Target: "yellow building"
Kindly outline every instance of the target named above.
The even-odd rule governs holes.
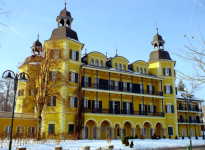
[[[190,135],[191,132],[191,136],[202,136],[201,133],[201,127],[203,126],[202,113],[201,103],[203,103],[203,100],[198,100],[194,98],[194,95],[190,94],[189,93],[187,97],[191,102],[189,106],[186,102],[185,104],[185,99],[184,99],[186,92],[184,91],[176,91],[177,97],[177,103],[178,123],[179,135],[183,136],[185,137]],[[190,121],[190,134],[189,131],[189,119]],[[189,117],[188,114],[188,109],[189,111]]]
[[[70,102],[68,107],[58,98],[51,96],[51,102],[46,105],[42,114],[42,124],[41,129],[46,135],[54,133],[64,132],[66,133],[75,131],[75,124],[77,111],[79,107],[81,98],[83,100],[84,122],[84,127],[81,132],[81,139],[106,139],[110,134],[113,139],[121,138],[124,135],[133,136],[137,135],[138,139],[142,135],[146,138],[151,138],[155,131],[156,135],[175,138],[179,133],[181,134],[181,126],[178,121],[179,110],[177,109],[178,103],[176,98],[175,83],[175,72],[174,68],[176,62],[171,59],[169,53],[163,49],[165,42],[159,34],[157,28],[157,33],[154,37],[152,42],[153,50],[150,54],[150,58],[148,62],[140,60],[130,63],[128,59],[118,55],[116,49],[116,55],[107,59],[107,56],[99,52],[93,52],[82,54],[82,50],[85,45],[78,40],[77,33],[70,28],[73,20],[70,13],[65,8],[56,19],[58,23],[58,28],[53,30],[51,38],[44,43],[44,47],[45,51],[41,51],[42,45],[38,40],[32,45],[32,55],[26,59],[24,64],[19,68],[21,72],[27,72],[32,80],[36,75],[35,69],[39,69],[37,63],[42,59],[48,59],[57,60],[58,66],[50,68],[51,80],[55,75],[60,74],[70,78],[68,87],[60,84],[55,87],[56,91],[60,92],[62,97]],[[36,116],[35,107],[32,105],[25,105],[27,101],[32,98],[35,86],[32,90],[28,83],[20,83],[18,89],[16,113]],[[37,119],[34,121],[27,120],[18,124],[14,124],[14,128],[20,128],[13,131],[15,132],[32,132],[36,132],[37,126]],[[6,130],[10,124],[6,122],[1,129]],[[57,43],[60,48],[53,47],[52,43]],[[51,58],[50,50],[54,51]],[[80,89],[80,94],[75,94]],[[29,129],[30,125],[34,128]]]

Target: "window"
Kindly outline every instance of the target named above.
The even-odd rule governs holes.
[[[98,88],[99,82],[99,78],[95,78],[94,82],[95,80],[95,88]]]
[[[114,69],[118,70],[117,69],[117,63],[114,64]]]
[[[99,66],[98,61],[99,60],[95,60],[95,66]]]
[[[20,136],[24,136],[24,127],[22,126],[18,126],[17,129],[17,135]]]
[[[28,137],[30,138],[34,137],[35,133],[35,128],[33,127],[29,127],[28,130]]]
[[[49,74],[49,79],[52,81],[56,81],[57,79],[58,71],[50,71]]]
[[[99,108],[99,101],[94,101],[94,108]]]
[[[68,132],[73,133],[74,131],[74,124],[69,124],[68,127]]]
[[[148,93],[151,94],[152,94],[153,89],[151,85],[149,85],[148,88]]]
[[[172,137],[173,133],[173,127],[168,127],[168,135],[171,135]]]
[[[89,86],[89,78],[88,77],[84,77],[84,86],[87,87]]]
[[[85,126],[85,139],[88,139],[88,135],[89,131],[88,130],[88,126]]]
[[[33,89],[31,89],[31,94],[29,95],[33,96]]]
[[[117,128],[117,138],[121,137],[120,136],[120,130],[121,129]]]
[[[141,112],[145,111],[144,110],[144,106],[145,105],[141,104]]]
[[[20,89],[22,90],[18,90],[18,96],[24,96],[24,89]]]
[[[194,130],[192,129],[190,130],[191,136],[194,136]]]
[[[139,67],[136,67],[136,72],[139,73]]]
[[[153,105],[150,105],[150,113],[153,113],[154,111]]]
[[[8,136],[10,135],[11,130],[11,126],[6,126],[4,130],[5,135]]]
[[[59,58],[59,50],[58,49],[54,49],[52,50],[51,51],[51,59],[55,59]]]
[[[118,90],[118,81],[114,81],[114,90]]]
[[[123,65],[119,64],[119,70],[122,70],[122,66]]]
[[[164,68],[164,76],[171,76],[171,68]]]
[[[78,73],[70,72],[70,82],[77,83],[78,83]]]
[[[126,104],[127,110],[127,114],[130,114],[130,102],[127,102]]]
[[[77,107],[77,98],[75,97],[70,97],[69,101],[70,107]]]
[[[94,65],[94,61],[95,60],[91,59],[90,64],[92,67]]]
[[[100,67],[103,67],[103,61],[101,59],[100,63]]]
[[[51,96],[51,98],[49,102],[47,102],[47,106],[53,107],[56,106],[56,96]]]
[[[48,129],[48,134],[50,135],[54,134],[55,130],[55,124],[49,124]]]
[[[84,100],[84,108],[88,108],[88,100]]]
[[[79,59],[79,52],[74,50],[70,50],[70,57],[73,61],[74,60],[78,61]]]
[[[174,105],[166,105],[166,113],[174,113]]]
[[[144,68],[144,74],[146,74],[146,68]]]
[[[186,129],[182,129],[182,136],[186,137]]]
[[[140,93],[142,93],[142,84],[140,84]]]
[[[123,82],[123,91],[127,91],[127,82]]]
[[[126,67],[127,66],[123,65],[123,71],[126,71]]]
[[[172,86],[165,85],[165,94],[173,94]]]
[[[141,66],[140,68],[140,74],[142,74],[143,73],[142,68]]]

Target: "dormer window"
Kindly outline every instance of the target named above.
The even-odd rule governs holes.
[[[91,59],[90,64],[92,67],[94,65],[94,61],[95,60]]]
[[[123,65],[119,64],[119,70],[122,70],[122,66]]]
[[[143,73],[142,68],[141,66],[140,68],[140,74],[142,74]]]
[[[103,67],[103,61],[101,59],[100,63],[100,67]]]
[[[146,68],[144,68],[144,74],[146,74]]]
[[[95,60],[95,66],[99,66],[98,61],[99,60]]]
[[[136,67],[136,72],[139,73],[139,67]]]
[[[123,65],[123,71],[126,71],[126,67],[127,66]]]
[[[117,71],[117,63],[115,63],[114,67]]]

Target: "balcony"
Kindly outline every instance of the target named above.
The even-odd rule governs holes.
[[[122,110],[108,109],[92,109],[84,108],[84,113],[88,113],[103,114],[104,114],[121,115],[119,114],[123,115],[138,116],[138,115],[143,116],[151,116],[164,117],[164,112],[146,113],[148,112],[143,111],[145,112],[141,111],[134,111],[130,110],[126,111]]]
[[[129,88],[125,87],[113,86],[106,85],[94,84],[84,83],[84,86],[82,83],[82,87],[96,89],[107,90],[112,91],[116,91],[130,93],[146,94],[151,95],[159,96],[163,96],[163,92],[155,91],[150,91],[141,89]]]
[[[14,118],[23,119],[37,119],[37,114],[31,113],[14,113]],[[12,112],[0,112],[0,118],[12,118]]]
[[[189,120],[185,119],[178,119],[178,123],[189,123]],[[190,123],[203,123],[203,120],[190,120]]]
[[[202,109],[201,109],[194,107],[193,108],[189,107],[189,111],[202,112]],[[188,111],[187,107],[178,107],[176,108],[180,111]]]

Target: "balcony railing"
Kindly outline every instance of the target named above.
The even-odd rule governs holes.
[[[189,123],[189,120],[185,119],[178,119],[178,122],[181,123]],[[203,123],[203,120],[190,120],[190,123]]]
[[[189,107],[189,111],[193,111],[202,112],[202,109],[197,108],[193,108]],[[187,108],[188,107],[178,107],[177,106],[178,110],[188,111]]]
[[[162,112],[148,113],[144,111],[145,112],[141,111],[137,111],[127,110],[128,111],[123,110],[107,109],[99,109],[101,108],[96,109],[92,109],[84,108],[84,113],[91,113],[106,114],[116,114],[131,115],[136,115],[151,116],[155,116],[164,117],[164,113]]]
[[[37,119],[37,114],[29,113],[14,113],[14,118],[29,119]],[[12,112],[0,112],[0,118],[12,118]]]
[[[84,83],[84,86],[82,83],[82,87],[84,87],[96,89],[108,90],[113,91],[120,91],[132,93],[147,94],[152,95],[163,96],[163,92],[155,91],[151,91],[140,89],[130,88],[124,87],[114,86],[104,85],[98,84],[94,84]]]

